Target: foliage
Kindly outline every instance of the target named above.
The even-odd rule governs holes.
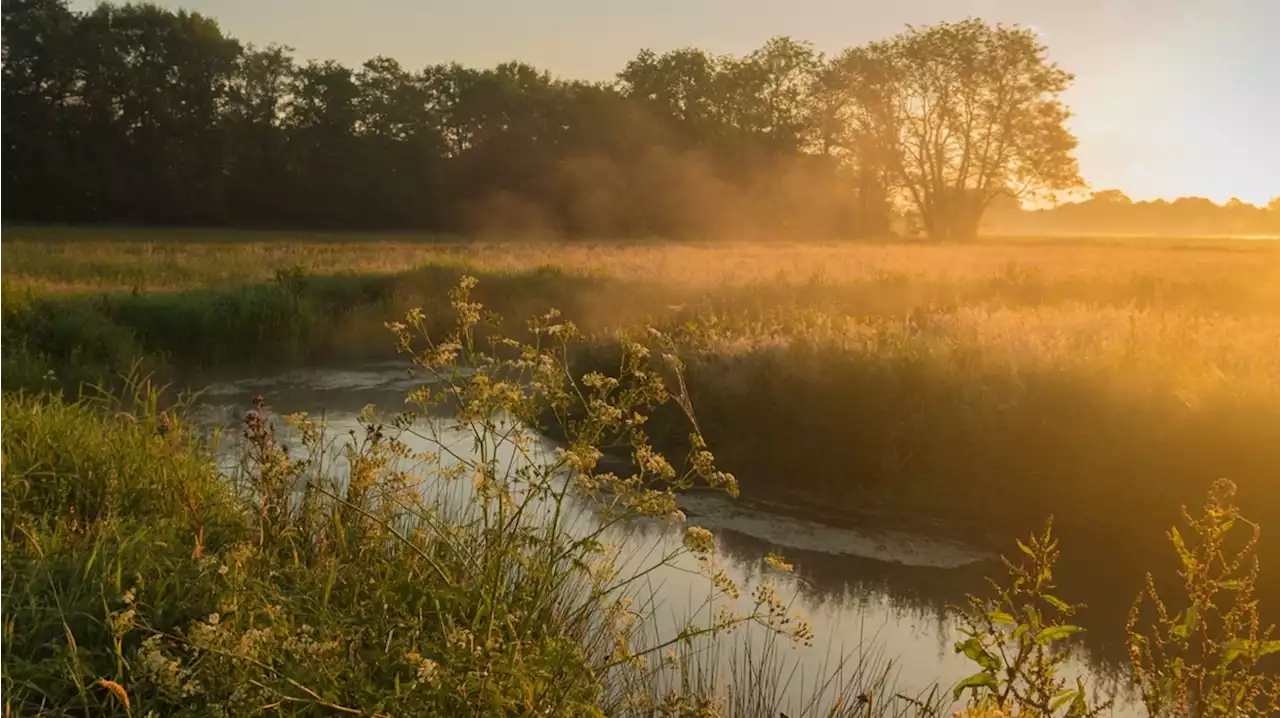
[[[734,492],[738,483],[711,458],[702,430],[725,419],[706,412],[707,378],[737,379],[717,362],[740,355],[743,327],[754,326],[757,354],[786,336],[786,327],[721,313],[669,335],[656,331],[616,338],[607,352],[553,312],[529,322],[521,340],[502,336],[469,277],[448,298],[457,325],[441,335],[430,311],[412,310],[390,328],[421,380],[409,399],[417,411],[386,418],[367,412],[358,431],[336,445],[322,422],[297,414],[280,427],[261,402],[244,419],[239,465],[228,483],[177,406],[163,406],[154,387],[135,381],[125,401],[99,397],[68,403],[48,396],[4,395],[4,693],[10,713],[169,714],[199,699],[232,715],[267,707],[288,715],[350,710],[389,714],[484,711],[627,715],[776,715],[781,702],[775,649],[733,657],[733,691],[715,673],[729,636],[760,629],[783,646],[810,636],[771,583],[736,586],[716,562],[714,536],[694,525],[654,563],[621,573],[615,530],[635,519],[679,522],[675,494],[699,485]],[[1146,598],[1136,604],[1130,626],[1136,680],[1154,715],[1266,714],[1276,689],[1266,663],[1275,641],[1257,614],[1256,527],[1234,507],[1234,485],[1220,483],[1188,541],[1174,530],[1190,607],[1172,611],[1147,583],[1156,620],[1148,631],[1139,626]],[[1071,684],[1061,671],[1077,607],[1055,597],[1056,536],[1048,529],[1019,546],[1020,562],[1004,561],[1012,580],[987,599],[972,598],[958,647],[980,670],[955,688],[983,715],[1092,715],[1083,683]],[[804,714],[937,715],[931,701],[894,700],[887,667],[864,655],[849,681],[822,684]],[[641,576],[684,557],[701,568],[713,588],[707,615],[663,634],[646,611]],[[850,345],[926,358],[939,318],[916,311],[909,337],[881,327]],[[274,275],[273,290],[294,298],[322,290],[323,279],[286,263]],[[658,428],[680,424],[691,451],[679,467],[663,458]],[[634,463],[626,473],[601,470],[602,453],[622,448]],[[565,441],[557,452],[540,443],[544,417],[555,416]],[[6,295],[6,325],[33,310],[30,296]],[[812,336],[789,351],[823,365]],[[832,329],[810,316],[791,328],[813,333]],[[581,363],[585,355],[610,358],[608,374]],[[1255,532],[1237,549],[1230,529],[1242,523]],[[785,560],[770,556],[769,567],[786,571]]]
[[[31,221],[429,229],[486,233],[547,232],[602,236],[767,234],[883,236],[918,224],[935,238],[972,237],[988,205],[1047,194],[1079,184],[1060,96],[1071,76],[1053,65],[1031,30],[968,20],[921,27],[827,57],[802,40],[777,36],[743,57],[716,56],[695,48],[637,53],[608,84],[566,80],[519,61],[479,70],[448,63],[413,69],[380,55],[355,68],[324,60],[298,61],[288,46],[255,47],[230,37],[209,16],[144,4],[105,5],[75,10],[67,0],[7,0],[3,3],[5,218]],[[1231,218],[1194,231],[1274,233],[1280,214],[1236,203]],[[1185,233],[1186,207],[1158,207],[1166,226]],[[1043,226],[1041,214],[1020,213],[1002,226]]]
[[[463,270],[483,278],[475,296],[503,316],[524,316],[551,305],[573,317],[586,339],[569,350],[574,371],[616,372],[621,348],[618,335],[652,323],[675,340],[704,437],[751,498],[780,499],[847,519],[850,513],[955,531],[998,549],[991,536],[1019,535],[1051,512],[1068,548],[1057,574],[1096,610],[1111,610],[1147,554],[1160,551],[1167,517],[1200,492],[1206,476],[1231,475],[1256,520],[1266,525],[1280,521],[1280,501],[1272,480],[1280,454],[1280,356],[1274,350],[1280,299],[1280,254],[1272,243],[1217,240],[986,242],[962,248],[927,243],[813,244],[633,242],[603,245],[557,242],[457,244],[432,237],[317,234],[295,242],[296,234],[190,230],[10,228],[5,248],[4,386],[46,388],[114,377],[140,357],[185,379],[200,369],[265,371],[299,362],[351,363],[395,356],[383,321],[417,305],[433,331],[448,329],[451,311],[439,288],[454,284]],[[670,406],[647,426],[655,445],[672,456],[684,455],[688,439],[684,414]],[[1104,546],[1117,564],[1101,575],[1089,569],[1088,551]],[[1280,585],[1263,584],[1257,591],[1269,603]],[[1279,535],[1263,534],[1264,555]]]
[[[1260,569],[1255,552],[1260,527],[1240,514],[1235,502],[1236,485],[1223,478],[1214,483],[1202,513],[1194,518],[1184,509],[1184,518],[1193,535],[1189,542],[1175,527],[1168,534],[1179,558],[1186,596],[1185,607],[1174,610],[1160,597],[1152,574],[1147,574],[1145,591],[1134,602],[1126,628],[1132,661],[1130,678],[1150,718],[1183,718],[1207,716],[1270,716],[1280,710],[1280,684],[1267,660],[1280,652],[1280,641],[1273,639],[1274,627],[1262,624],[1255,589]],[[962,631],[966,638],[954,646],[981,670],[955,684],[954,697],[970,694],[970,708],[983,714],[1040,716],[1095,716],[1110,708],[1110,702],[1090,707],[1085,680],[1078,677],[1073,688],[1061,674],[1067,654],[1064,643],[1084,629],[1065,621],[1081,609],[1053,595],[1053,569],[1058,559],[1057,539],[1053,537],[1051,520],[1042,533],[1016,545],[1024,556],[1018,564],[1001,557],[1012,579],[1008,589],[992,581],[993,598],[970,597],[968,609],[962,613]],[[1252,531],[1242,542],[1233,540],[1231,530],[1239,523]],[[1143,626],[1148,606],[1154,613],[1153,623]]]
[[[963,612],[961,632],[967,637],[954,646],[982,670],[956,683],[953,692],[957,700],[968,690],[972,708],[1044,717],[1092,718],[1110,707],[1110,703],[1090,707],[1084,681],[1078,678],[1073,688],[1061,674],[1068,655],[1061,644],[1084,629],[1067,622],[1082,605],[1071,605],[1054,595],[1053,570],[1059,556],[1057,539],[1053,536],[1051,519],[1040,535],[1032,535],[1028,543],[1016,542],[1022,555],[1018,564],[1000,557],[1012,580],[1007,588],[991,580],[993,598],[970,596],[968,610]]]
[[[412,72],[388,57],[374,57],[355,70],[331,61],[296,62],[285,46],[254,48],[225,35],[211,17],[149,5],[104,5],[76,12],[63,0],[5,0],[3,24],[7,218],[46,221],[138,221],[152,223],[404,227],[481,231],[544,230],[600,234],[691,234],[769,230],[844,235],[888,232],[892,214],[890,190],[909,178],[902,159],[918,149],[906,133],[886,146],[887,130],[864,122],[880,110],[866,106],[865,77],[792,38],[777,36],[744,57],[715,57],[698,49],[638,53],[609,84],[564,81],[523,63],[509,62],[484,71],[447,63]],[[991,193],[1014,180],[1045,186],[1049,170],[1068,180],[1070,143],[1053,104],[1037,104],[1040,94],[1060,91],[1068,76],[1046,67],[1029,31],[994,28],[975,20],[894,37],[895,93],[909,93],[919,72],[949,73],[933,91],[963,102],[970,136],[977,126],[1004,128],[967,139],[999,148],[956,161],[975,166],[973,223]],[[930,228],[940,204],[968,186],[964,178],[916,203]],[[1014,80],[1032,83],[1025,96],[1013,97],[995,88],[1020,86]],[[919,201],[919,180],[909,185]]]
[[[4,396],[4,691],[7,712],[87,715],[276,714],[303,715],[357,712],[375,714],[715,715],[727,695],[687,693],[709,687],[656,657],[753,625],[785,641],[808,641],[808,624],[792,615],[770,581],[761,581],[745,597],[714,560],[714,540],[705,529],[688,526],[684,542],[629,575],[620,573],[612,529],[637,517],[676,522],[675,492],[696,484],[734,491],[734,478],[718,470],[702,443],[679,470],[651,448],[643,428],[651,407],[683,398],[669,394],[662,373],[680,369],[674,356],[654,364],[647,345],[631,345],[618,376],[573,376],[563,360],[575,330],[552,313],[530,323],[531,345],[479,333],[486,311],[469,296],[469,279],[451,297],[458,327],[443,337],[428,333],[418,310],[391,327],[423,378],[409,398],[419,411],[380,421],[371,409],[334,458],[324,424],[302,414],[286,417],[294,448],[288,448],[261,400],[244,418],[239,469],[221,476],[177,407],[162,412],[156,391],[143,383],[128,403],[63,402],[50,397]],[[691,621],[671,634],[654,633],[638,588],[646,574],[687,554],[697,558],[708,578],[710,623]],[[567,446],[547,454],[531,423],[549,408],[563,416],[574,405],[586,408],[567,424]],[[596,469],[602,445],[630,446],[636,472],[622,478]]]
[[[1081,185],[1072,153],[1077,143],[1064,124],[1069,113],[1059,97],[1073,78],[1049,61],[1032,30],[989,25],[975,18],[964,21],[908,30],[897,37],[845,52],[836,65],[853,91],[849,110],[871,153],[880,159],[892,184],[901,187],[930,237],[945,239],[972,239],[985,208],[998,196],[1033,197]]]
[[[1150,716],[1260,716],[1280,713],[1280,679],[1264,670],[1264,658],[1280,653],[1280,642],[1274,635],[1275,627],[1262,625],[1255,593],[1259,570],[1256,548],[1261,527],[1242,516],[1235,502],[1236,485],[1223,478],[1216,482],[1201,514],[1193,517],[1184,507],[1183,516],[1190,534],[1187,538],[1173,526],[1168,535],[1178,555],[1185,594],[1185,605],[1172,607],[1158,594],[1153,577],[1148,573],[1146,590],[1135,599],[1127,627],[1136,683]],[[1242,543],[1231,530],[1238,525],[1247,532]]]

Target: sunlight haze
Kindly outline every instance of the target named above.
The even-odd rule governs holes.
[[[295,47],[299,58],[334,59],[353,66],[382,53],[412,68],[450,61],[484,67],[516,58],[565,77],[608,80],[643,47],[660,51],[693,45],[715,53],[744,54],[777,34],[808,40],[827,53],[894,34],[908,24],[927,24],[969,16],[1035,28],[1050,49],[1051,57],[1078,78],[1065,99],[1076,115],[1070,125],[1078,137],[1081,173],[1092,189],[1119,188],[1136,200],[1200,195],[1221,203],[1233,197],[1263,205],[1280,193],[1280,134],[1273,129],[1280,112],[1280,53],[1273,36],[1280,27],[1280,3],[1263,0],[1084,0],[1072,4],[1039,0],[916,0],[900,3],[799,1],[786,5],[758,0],[642,3],[563,0],[534,3],[494,0],[464,4],[405,0],[365,0],[359,3],[328,0],[161,0],[160,6],[191,9],[214,17],[232,36],[260,45],[276,42]]]

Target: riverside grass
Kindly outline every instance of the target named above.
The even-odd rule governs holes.
[[[605,548],[609,528],[640,516],[680,521],[673,493],[700,486],[736,493],[736,479],[715,466],[698,435],[684,381],[675,395],[662,375],[683,370],[672,343],[658,332],[649,344],[629,343],[617,376],[586,373],[579,381],[563,360],[576,334],[555,312],[530,322],[531,345],[489,335],[491,350],[478,350],[476,329],[485,315],[466,278],[451,296],[459,327],[440,341],[426,327],[422,311],[390,324],[399,349],[431,377],[408,400],[422,410],[448,402],[459,428],[474,437],[475,457],[460,457],[439,441],[440,454],[413,454],[397,437],[418,430],[414,414],[396,415],[387,425],[367,414],[345,449],[345,477],[326,473],[324,426],[300,414],[284,418],[298,429],[308,451],[292,455],[276,440],[274,423],[260,399],[244,419],[241,472],[222,477],[185,424],[181,405],[163,410],[149,384],[134,384],[125,404],[106,395],[69,404],[57,396],[4,395],[4,697],[7,715],[536,715],[784,716],[778,677],[785,674],[768,642],[763,655],[746,648],[727,686],[702,660],[737,628],[759,626],[775,640],[807,642],[812,635],[768,580],[756,583],[744,610],[733,610],[740,589],[714,563],[714,541],[706,530],[688,527],[683,547],[656,560],[671,562],[682,551],[698,555],[715,603],[726,602],[709,625],[693,621],[645,642],[649,626],[627,587],[646,569],[619,579],[617,549]],[[1280,709],[1280,683],[1256,669],[1266,655],[1280,652],[1252,597],[1258,574],[1255,525],[1245,521],[1234,504],[1234,485],[1218,482],[1202,518],[1187,517],[1191,538],[1171,533],[1182,560],[1191,605],[1173,615],[1148,578],[1157,621],[1144,631],[1143,599],[1135,603],[1128,629],[1140,688],[1152,715],[1264,715]],[[1076,609],[1051,594],[1058,543],[1049,529],[1018,546],[1030,561],[1005,562],[1013,582],[965,612],[968,638],[955,646],[982,670],[953,687],[955,699],[969,694],[970,715],[1099,716],[1082,681],[1073,688],[1055,674],[1063,656],[1049,648],[1079,629],[1063,621]],[[789,715],[936,716],[943,710],[937,692],[913,698],[892,693],[889,668],[858,655],[847,680],[821,682]],[[693,450],[680,470],[651,449],[643,421],[651,409],[673,402],[694,424]],[[549,413],[561,418],[567,448],[529,462],[500,462],[500,448],[528,456],[534,435],[523,429]],[[637,472],[627,478],[595,471],[601,446],[630,445]],[[472,480],[465,509],[432,500],[429,484]],[[565,519],[570,492],[596,500],[596,519],[581,530]],[[1255,527],[1238,554],[1227,549],[1228,534],[1237,522]],[[424,478],[403,472],[403,461],[433,467]],[[770,554],[763,562],[771,570],[789,570],[784,560]]]
[[[940,518],[971,537],[1023,535],[1052,512],[1071,545],[1103,546],[1136,567],[1157,545],[1166,520],[1221,475],[1236,481],[1242,502],[1263,525],[1280,525],[1280,244],[1240,240],[1004,240],[965,245],[879,243],[456,242],[434,237],[171,230],[8,228],[4,269],[4,386],[67,387],[123,372],[135,363],[176,373],[253,365],[356,361],[393,355],[382,324],[411,307],[422,307],[429,325],[447,326],[450,310],[441,298],[465,271],[481,278],[476,296],[501,316],[521,318],[557,306],[589,336],[571,359],[579,370],[616,368],[621,339],[654,324],[674,337],[704,434],[747,493],[906,521]],[[683,433],[654,425],[654,442],[681,455]],[[1280,546],[1267,534],[1264,553]]]
[[[179,368],[354,360],[390,354],[381,323],[414,305],[440,315],[440,297],[464,270],[481,276],[480,297],[503,316],[525,316],[555,305],[606,346],[614,330],[650,323],[673,330],[691,322],[706,328],[687,349],[692,384],[725,463],[755,490],[776,483],[805,486],[828,503],[908,513],[1001,495],[1020,508],[1007,528],[1020,534],[1061,501],[1037,501],[1043,489],[1086,494],[1089,518],[1115,516],[1114,504],[1143,513],[1149,534],[1218,474],[1236,479],[1245,502],[1265,512],[1280,511],[1270,477],[1280,463],[1280,391],[1280,248],[1269,242],[1168,240],[998,242],[971,246],[903,244],[456,243],[434,238],[199,231],[13,228],[6,233],[4,276],[6,385],[45,386],[51,373],[65,385],[119,373],[137,360]],[[755,437],[740,453],[734,439]]]
[[[459,431],[474,437],[474,456],[462,457],[444,440],[435,454],[413,454],[398,438],[401,432],[433,431],[407,414],[379,424],[371,414],[344,450],[345,477],[326,473],[324,427],[301,414],[284,418],[300,430],[307,453],[290,455],[276,439],[274,421],[260,400],[244,420],[241,471],[220,477],[176,407],[161,411],[155,390],[136,382],[129,402],[4,394],[5,628],[4,696],[7,714],[108,715],[586,715],[773,716],[782,708],[798,715],[907,715],[930,702],[927,696],[866,709],[854,696],[886,692],[892,674],[872,656],[858,657],[843,682],[827,680],[793,707],[783,702],[779,683],[753,685],[746,676],[781,675],[776,649],[738,651],[740,678],[726,694],[716,668],[702,663],[708,647],[725,648],[727,634],[751,626],[781,641],[807,643],[812,635],[767,579],[739,588],[715,564],[713,540],[705,530],[690,525],[683,545],[654,560],[656,567],[695,554],[706,573],[712,617],[657,634],[634,583],[654,567],[618,575],[619,549],[607,543],[609,529],[639,517],[679,521],[673,493],[697,485],[735,493],[735,481],[701,448],[679,470],[648,448],[642,417],[670,399],[644,345],[631,345],[624,372],[571,379],[561,358],[574,329],[550,316],[531,324],[532,346],[503,341],[492,354],[479,351],[474,333],[481,307],[468,299],[466,282],[452,298],[459,329],[433,342],[415,311],[393,326],[398,345],[429,378],[408,397],[422,412],[447,401]],[[548,410],[562,414],[579,399],[588,411],[585,420],[567,422],[567,448],[536,460],[500,462],[504,448],[518,458],[533,450],[532,422]],[[638,472],[626,479],[594,471],[600,445],[619,441],[633,448]],[[464,507],[432,499],[431,487],[462,481],[474,486]],[[569,519],[571,496],[596,498],[594,520],[576,527]],[[421,477],[402,470],[409,461],[427,468]]]

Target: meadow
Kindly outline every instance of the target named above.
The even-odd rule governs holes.
[[[966,510],[947,512],[990,525],[984,506],[1028,506],[1012,529],[1070,504],[1103,529],[1114,505],[1163,519],[1219,475],[1236,479],[1250,504],[1268,513],[1280,503],[1270,486],[1280,454],[1280,249],[1268,242],[1213,240],[1000,240],[980,244],[630,243],[449,242],[436,237],[323,235],[311,239],[290,233],[14,228],[6,231],[4,276],[6,336],[7,373],[18,383],[39,383],[50,370],[73,381],[80,368],[119,373],[137,359],[161,359],[175,373],[277,363],[346,362],[394,355],[384,324],[414,306],[447,320],[446,292],[464,271],[480,278],[476,296],[512,326],[555,306],[590,336],[578,362],[607,361],[618,334],[646,324],[674,332],[689,367],[689,388],[724,461],[752,488],[781,483],[823,495],[823,505],[935,514],[961,501]]]
[[[197,385],[207,376],[278,364],[338,364],[394,357],[395,343],[385,324],[421,306],[424,328],[439,333],[455,318],[447,293],[464,273],[479,278],[473,294],[522,342],[538,334],[521,329],[523,319],[557,307],[584,335],[564,356],[572,372],[617,373],[629,342],[645,343],[647,325],[659,329],[681,361],[697,428],[746,497],[785,503],[832,520],[921,526],[1001,549],[1053,517],[1064,544],[1059,575],[1086,597],[1131,596],[1141,588],[1141,566],[1173,576],[1164,530],[1184,504],[1198,505],[1216,478],[1229,477],[1247,514],[1265,527],[1280,524],[1280,246],[1255,240],[998,239],[969,244],[752,242],[458,242],[440,237],[171,230],[6,227],[4,250],[4,390],[59,390],[71,396],[80,381],[111,377],[140,364],[183,385]],[[648,429],[656,449],[677,457],[691,449],[679,407],[656,408]],[[5,415],[72,423],[14,399]],[[1263,532],[1258,549],[1264,561],[1280,553],[1275,533]],[[6,507],[14,444],[6,425]],[[1275,586],[1259,585],[1265,607],[1276,605]],[[314,708],[323,702],[273,686]],[[511,580],[497,568],[480,585]],[[538,637],[536,651],[557,650]]]

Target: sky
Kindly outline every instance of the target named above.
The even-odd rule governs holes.
[[[480,67],[518,58],[564,77],[608,80],[643,47],[661,51],[689,46],[734,56],[751,51],[772,36],[791,35],[829,53],[892,35],[905,27],[973,17],[1034,28],[1049,48],[1050,58],[1077,77],[1065,99],[1075,115],[1069,124],[1079,139],[1080,172],[1093,190],[1118,188],[1136,200],[1200,195],[1221,203],[1233,197],[1262,205],[1280,194],[1280,19],[1280,0],[842,0],[647,0],[449,0],[159,0],[162,6],[195,10],[215,18],[229,35],[261,46],[274,41],[294,48],[299,59],[335,59],[354,66],[375,55],[389,55],[411,69],[449,60]],[[86,9],[96,3],[79,0],[72,5]]]

